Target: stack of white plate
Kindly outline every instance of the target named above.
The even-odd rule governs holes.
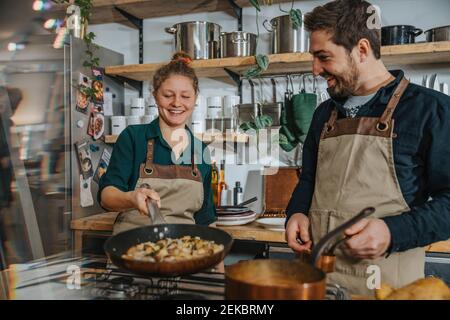
[[[256,219],[256,213],[252,211],[247,208],[229,207],[222,207],[217,209],[217,213],[218,217],[216,224],[224,226],[231,226],[244,225],[250,223]]]
[[[285,229],[285,224],[286,218],[261,218],[256,220],[257,223],[263,227],[269,230],[276,231],[284,231]]]

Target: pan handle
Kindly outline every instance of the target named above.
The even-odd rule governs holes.
[[[324,252],[335,239],[343,234],[345,230],[353,225],[362,219],[367,217],[371,215],[375,212],[375,208],[371,207],[365,208],[358,214],[349,220],[333,230],[323,237],[319,242],[313,249],[311,253],[311,259],[310,261],[313,266],[316,266],[320,258]],[[342,242],[345,238],[337,242],[332,248],[334,248]]]

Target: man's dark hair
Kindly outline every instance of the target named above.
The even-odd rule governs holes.
[[[361,0],[337,0],[315,8],[312,12],[306,14],[304,21],[306,29],[311,32],[319,30],[325,30],[333,33],[332,41],[336,44],[344,47],[349,53],[353,49],[362,38],[366,38],[370,44],[376,59],[380,59],[381,36],[379,27],[375,26],[371,28],[368,27],[368,21],[371,21],[374,11],[368,9],[371,5],[369,2]]]

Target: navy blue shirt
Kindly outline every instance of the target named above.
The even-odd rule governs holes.
[[[383,218],[391,233],[391,241],[390,252],[400,252],[450,238],[450,97],[439,92],[410,83],[400,100],[393,114],[395,121],[394,132],[398,135],[393,141],[393,149],[395,168],[400,188],[410,210],[400,215]],[[336,106],[339,112],[338,118],[345,118],[344,100],[329,99],[321,104],[315,111],[303,149],[302,173],[299,182],[294,191],[287,208],[288,217],[297,212],[308,214],[314,190],[318,146],[322,128],[330,116],[332,110]],[[402,71],[390,72],[397,78],[380,89],[372,99],[359,109],[356,117],[381,117],[394,90],[404,75]]]

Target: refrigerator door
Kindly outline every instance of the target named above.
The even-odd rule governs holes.
[[[70,128],[67,144],[71,148],[70,167],[68,180],[71,186],[71,201],[72,215],[71,219],[76,219],[106,211],[97,203],[97,198],[98,184],[92,179],[85,181],[80,181],[81,170],[78,158],[76,143],[82,141],[86,141],[88,150],[90,151],[92,169],[94,174],[102,154],[105,148],[111,152],[113,147],[104,143],[103,139],[94,140],[87,132],[89,124],[89,112],[85,113],[78,111],[76,107],[78,86],[80,74],[91,75],[91,71],[83,66],[86,47],[83,41],[72,37],[70,40],[70,46],[67,48],[69,57],[66,61],[67,91],[66,89],[69,109],[68,123],[66,128]],[[113,99],[113,111],[114,115],[123,115],[124,110],[124,87],[122,83],[110,77],[103,75],[103,90],[112,93]],[[111,65],[120,65],[124,63],[124,59],[123,55],[106,48],[100,47],[93,52],[100,60],[100,66],[103,67]],[[81,195],[90,196],[93,201],[93,205],[82,207],[82,202]],[[105,116],[104,120],[105,130],[105,135],[110,133],[110,116]]]

